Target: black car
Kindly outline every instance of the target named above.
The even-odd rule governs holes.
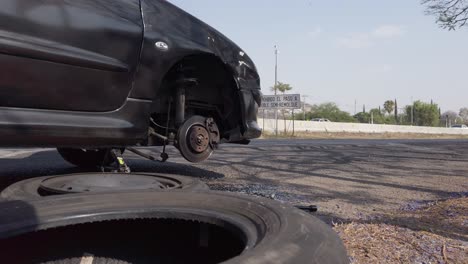
[[[130,146],[158,146],[173,143],[188,161],[197,162],[206,160],[219,143],[246,143],[262,134],[255,119],[261,98],[259,75],[253,63],[243,50],[219,32],[165,0],[75,0],[71,1],[19,0],[0,0],[0,147],[56,147],[65,159],[77,165],[86,166],[101,164],[105,153],[110,149],[123,149]]]

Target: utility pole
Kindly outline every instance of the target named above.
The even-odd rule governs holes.
[[[357,113],[357,101],[355,98],[354,105],[354,115],[358,114]]]
[[[276,45],[274,46],[275,50],[275,79],[274,90],[274,94],[277,95],[278,74],[278,46]],[[275,112],[275,121],[276,125],[275,128],[275,133],[277,137],[278,135],[278,110],[276,107]]]
[[[411,97],[411,126],[413,126],[414,120],[414,104],[413,97]]]
[[[277,94],[277,90],[278,74],[278,49],[277,45],[274,46],[275,50],[275,81],[274,92],[276,96]]]
[[[306,114],[305,110],[306,100],[308,97],[308,95],[302,95],[303,99],[303,120],[306,121]]]
[[[398,117],[398,106],[397,99],[395,99],[395,104],[394,108],[395,106],[394,112],[395,122],[398,126],[399,122]]]

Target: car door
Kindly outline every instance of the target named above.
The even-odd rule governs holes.
[[[122,105],[130,92],[140,53],[143,29],[139,0],[0,0],[0,107],[9,107],[98,112],[115,110]]]

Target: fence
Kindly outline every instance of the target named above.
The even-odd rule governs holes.
[[[372,124],[350,123],[320,122],[302,121],[298,121],[286,120],[278,119],[278,132],[282,133],[286,130],[289,134],[293,131],[300,132],[314,132],[337,133],[343,132],[348,133],[408,133],[423,134],[468,135],[468,129],[454,128],[425,127],[413,126],[383,125]],[[275,131],[275,119],[267,119],[259,118],[258,121],[259,125],[264,131],[271,132]]]

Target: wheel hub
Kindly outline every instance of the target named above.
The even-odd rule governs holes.
[[[189,136],[189,147],[194,151],[197,153],[201,153],[205,151],[206,151],[209,146],[210,141],[209,137],[209,133],[204,126],[195,125],[190,129],[188,134]]]
[[[179,149],[183,157],[188,161],[195,163],[201,162],[207,159],[213,152],[220,141],[220,132],[213,118],[209,118],[195,115],[186,120],[178,130],[175,142],[175,146]]]
[[[55,194],[81,193],[92,192],[117,191],[130,190],[156,190],[175,189],[180,188],[181,183],[174,179],[167,178],[162,176],[152,176],[108,173],[103,174],[78,174],[74,175],[53,177],[45,179],[41,184],[39,188],[41,190],[52,195]]]

